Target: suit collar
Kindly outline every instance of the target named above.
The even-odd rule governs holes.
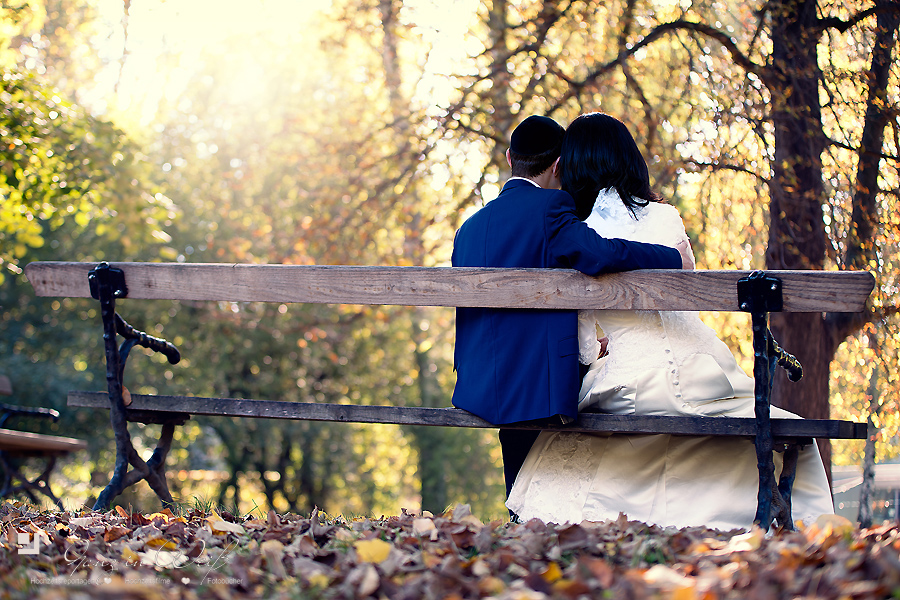
[[[510,177],[504,185],[503,188],[504,189],[515,187],[530,186],[539,189],[544,189],[535,182],[529,179],[521,177]]]

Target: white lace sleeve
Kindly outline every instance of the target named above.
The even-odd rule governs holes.
[[[684,223],[677,209],[671,205],[654,203],[647,207],[645,226],[642,233],[644,238],[640,241],[649,241],[676,248],[681,243],[686,243],[690,256],[691,269],[695,264],[690,242],[685,229]]]
[[[657,243],[668,246],[673,247],[682,241],[689,241],[685,228],[684,223],[677,209],[672,205],[655,203],[651,205],[653,209],[651,213],[646,234],[655,239]]]
[[[593,310],[579,310],[578,315],[579,360],[581,364],[588,365],[592,363],[598,358],[600,351],[600,344],[597,338],[596,320]]]

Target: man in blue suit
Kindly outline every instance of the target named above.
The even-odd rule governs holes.
[[[549,117],[529,116],[513,131],[507,156],[512,175],[498,196],[465,221],[456,234],[452,258],[453,267],[572,268],[590,275],[644,268],[682,268],[684,262],[678,250],[657,245],[603,238],[577,218],[574,198],[559,188],[559,159],[564,129]],[[469,411],[496,425],[524,422],[543,424],[572,422],[577,415],[577,401],[583,370],[579,365],[577,311],[474,308],[459,307],[456,312],[456,339],[454,365],[458,377],[453,396],[453,406]],[[534,430],[500,429],[507,494],[538,433]]]

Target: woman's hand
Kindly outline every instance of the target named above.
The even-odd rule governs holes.
[[[682,256],[682,270],[693,270],[696,265],[689,239],[685,238],[676,244],[676,248]]]

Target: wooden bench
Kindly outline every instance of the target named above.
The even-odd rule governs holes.
[[[3,470],[3,481],[0,487],[0,498],[7,498],[23,492],[34,502],[38,502],[37,494],[43,494],[52,500],[60,509],[64,508],[60,500],[51,490],[49,479],[59,457],[86,448],[86,442],[78,439],[7,429],[6,425],[12,418],[27,417],[49,418],[58,421],[59,413],[53,409],[17,406],[0,403],[0,466]],[[21,472],[21,461],[28,458],[46,459],[46,463],[38,476],[31,480]],[[0,376],[0,395],[12,395],[11,382],[7,376]]]
[[[818,438],[865,439],[866,424],[831,420],[781,420],[769,418],[769,393],[776,363],[787,368],[791,379],[800,378],[801,366],[775,344],[768,329],[768,312],[856,312],[864,310],[875,279],[868,272],[802,271],[707,271],[647,270],[590,277],[571,270],[428,267],[381,267],[209,264],[36,262],[26,266],[26,275],[39,296],[92,297],[100,301],[108,373],[107,392],[70,392],[68,405],[109,409],[117,447],[117,464],[109,484],[99,497],[94,509],[105,509],[124,488],[145,479],[165,504],[172,501],[165,480],[165,460],[175,427],[193,415],[206,415],[464,427],[498,427],[460,409],[280,402],[271,400],[130,395],[128,407],[122,397],[121,375],[129,350],[136,344],[164,353],[174,365],[180,354],[170,343],[132,329],[115,311],[116,298],[205,301],[352,304],[539,309],[593,309],[743,311],[751,313],[755,353],[756,419],[582,414],[573,425],[546,429],[610,433],[745,436],[754,437],[760,462],[760,482],[756,522],[768,529],[773,523],[790,528],[790,493],[797,448]],[[144,462],[131,447],[127,421],[163,423],[160,440],[151,458]],[[780,481],[775,481],[772,448],[785,451],[785,464]],[[116,334],[125,338],[121,348],[116,347]]]

